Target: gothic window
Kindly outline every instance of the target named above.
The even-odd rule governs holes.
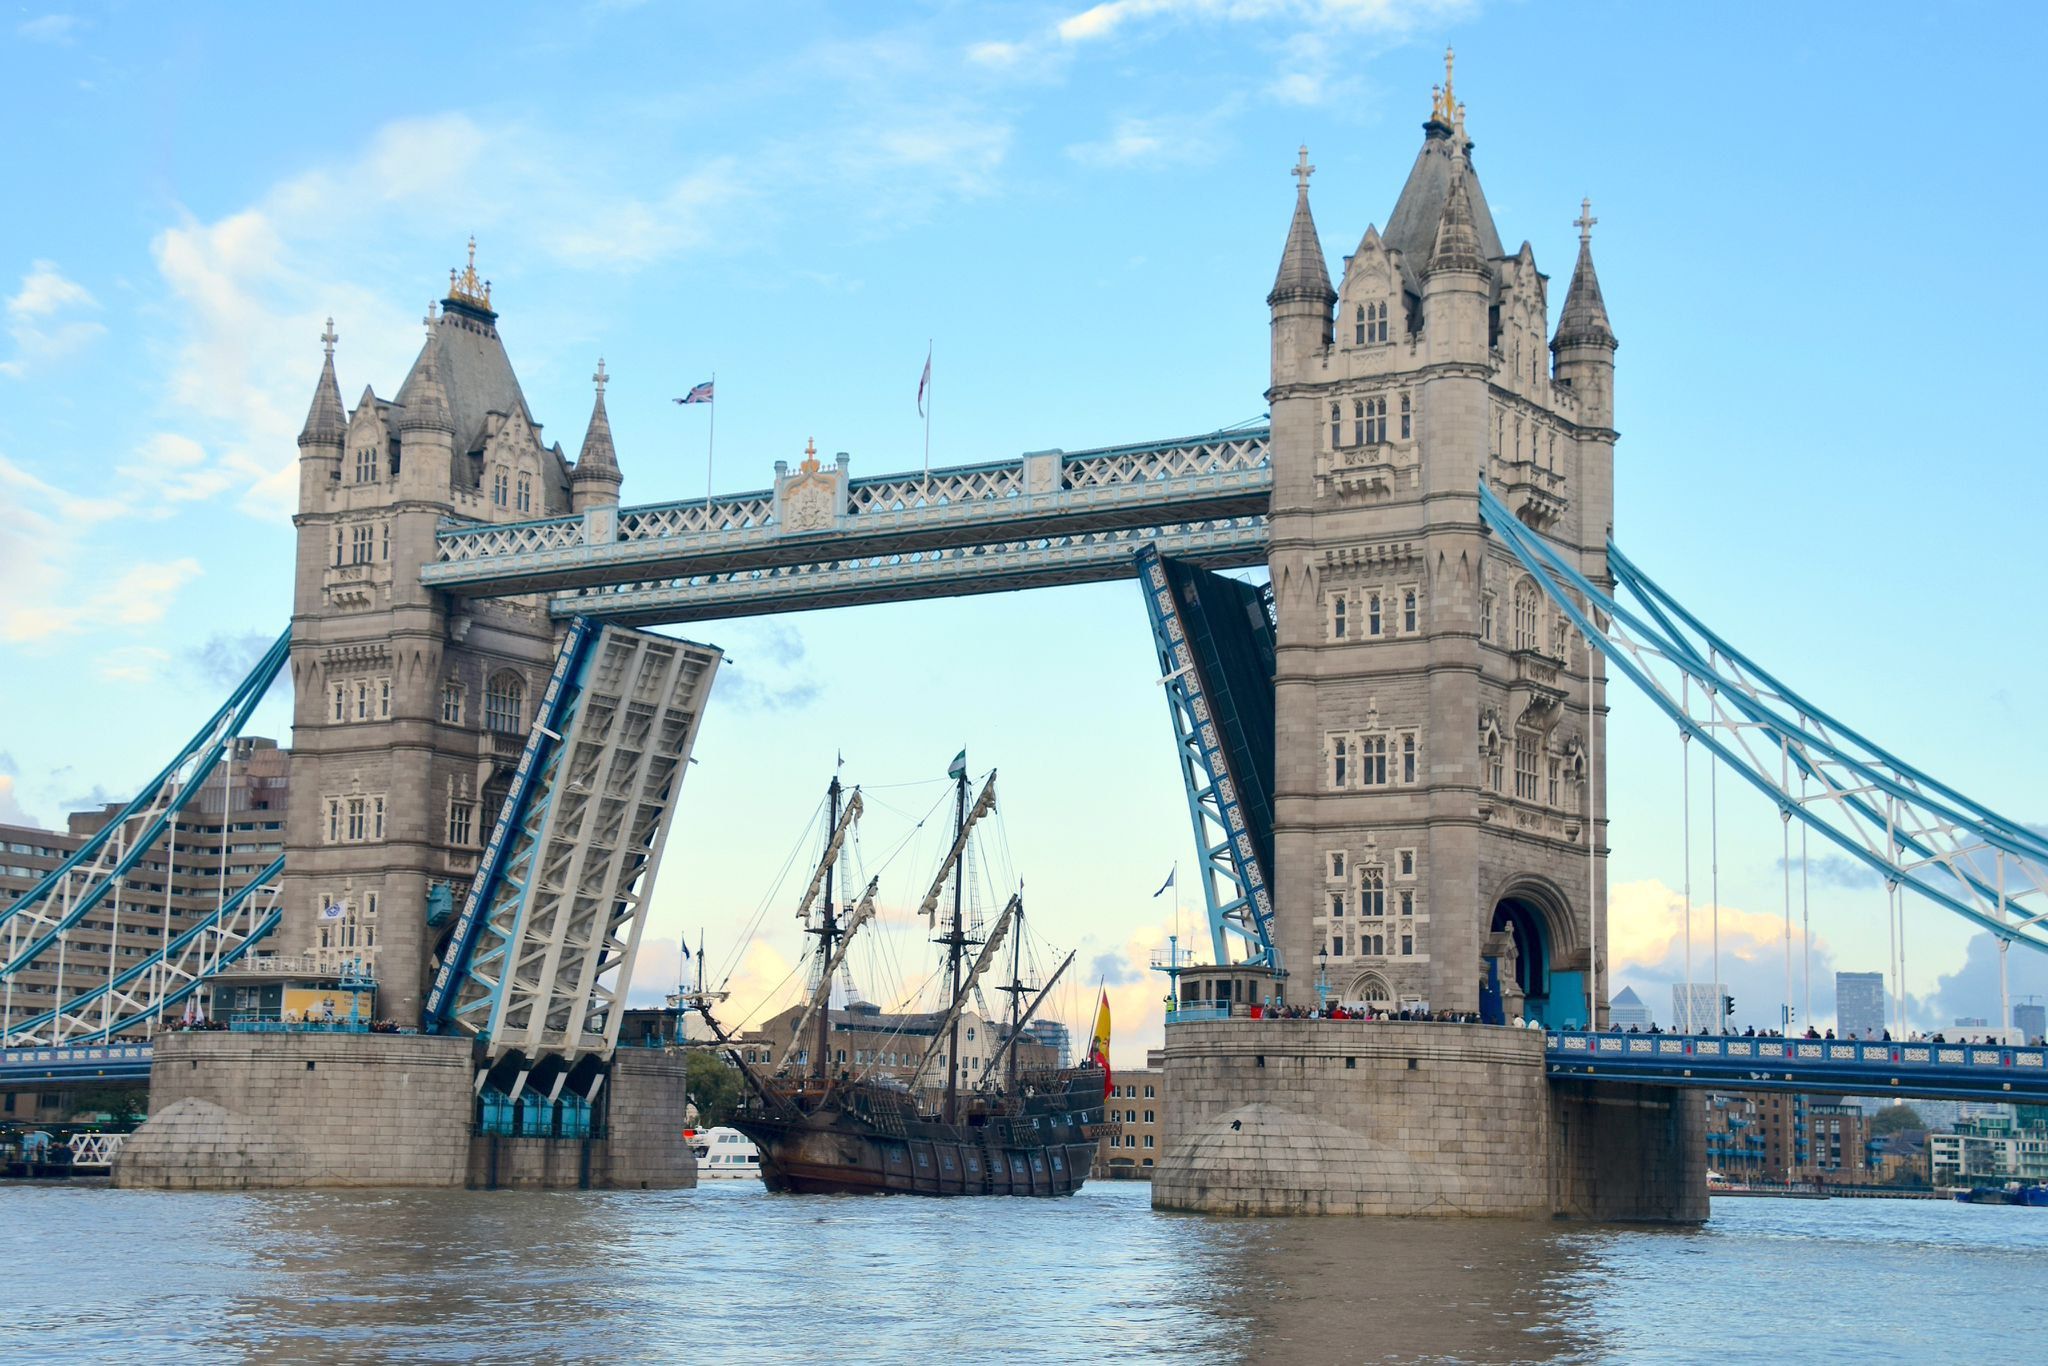
[[[1523,731],[1517,733],[1515,744],[1515,796],[1521,800],[1535,801],[1538,795],[1537,756],[1540,741],[1534,732]]]
[[[1347,635],[1348,623],[1347,619],[1348,605],[1346,598],[1340,594],[1334,597],[1332,608],[1332,633],[1334,639],[1344,639]]]
[[[382,795],[371,798],[371,820],[370,839],[383,840],[385,833],[386,800]]]
[[[1341,880],[1345,875],[1346,858],[1343,851],[1330,851],[1327,856],[1328,862],[1328,878],[1335,880]]]
[[[338,723],[346,721],[347,691],[345,683],[338,682],[333,685],[332,692],[332,720]]]
[[[1375,864],[1361,869],[1361,895],[1359,913],[1361,918],[1372,919],[1383,917],[1386,911],[1385,870]]]
[[[1380,934],[1374,934],[1371,938],[1371,955],[1376,956],[1384,956],[1384,936]]]
[[[492,498],[495,505],[502,507],[506,505],[508,501],[509,481],[507,473],[504,469],[495,469],[492,475]]]
[[[509,776],[495,777],[484,786],[481,794],[480,823],[479,829],[480,833],[483,825],[495,825],[509,794]]]
[[[1503,793],[1504,775],[1504,760],[1501,743],[1496,739],[1490,745],[1487,752],[1488,764],[1488,787],[1495,793]]]
[[[1514,586],[1512,603],[1513,617],[1513,648],[1517,650],[1532,650],[1537,648],[1537,590],[1532,581],[1525,577]]]
[[[1413,891],[1403,890],[1399,896],[1400,914],[1404,917],[1412,917],[1414,913],[1414,895]]]
[[[1375,591],[1368,594],[1368,635],[1376,637],[1382,635],[1382,603],[1380,593]]]
[[[1418,628],[1418,594],[1416,589],[1410,588],[1403,592],[1403,631],[1409,633],[1415,633]]]
[[[379,558],[388,563],[390,559],[390,527],[388,522],[380,524],[381,552]]]
[[[354,684],[355,692],[354,719],[360,721],[368,720],[370,716],[370,686],[368,680],[359,680]]]
[[[1415,849],[1402,849],[1397,852],[1396,865],[1397,877],[1404,879],[1412,879],[1415,875]]]
[[[376,482],[376,453],[374,449],[365,447],[357,452],[355,472],[355,482],[360,483]]]
[[[1413,936],[1408,934],[1401,935],[1401,953],[1405,956],[1414,954],[1413,940]]]
[[[1562,760],[1552,757],[1548,762],[1547,772],[1548,782],[1547,805],[1553,808],[1560,806]]]
[[[361,524],[351,528],[351,548],[350,563],[361,565],[372,561],[374,547],[374,527],[368,524]]]
[[[1494,596],[1490,593],[1482,593],[1480,600],[1480,634],[1483,641],[1490,643],[1494,640]]]
[[[485,708],[485,728],[493,732],[517,735],[523,730],[523,683],[517,675],[507,671],[498,674],[491,679],[486,689]]]
[[[1359,749],[1360,766],[1359,781],[1362,786],[1387,786],[1388,764],[1388,747],[1387,736],[1370,734],[1361,738]]]
[[[379,692],[378,715],[380,719],[387,719],[391,716],[392,706],[392,680],[388,678],[379,679]]]
[[[468,846],[473,843],[475,812],[474,803],[457,801],[450,804],[448,821],[447,840],[451,845]]]
[[[1401,783],[1411,785],[1417,781],[1417,738],[1414,732],[1404,732],[1401,736],[1400,758],[1401,766]]]
[[[1345,788],[1347,782],[1349,753],[1347,740],[1341,736],[1333,739],[1332,752],[1332,787],[1339,789]]]
[[[531,481],[530,476],[522,473],[518,476],[516,484],[516,509],[523,512],[531,510]]]
[[[1367,308],[1363,305],[1359,305],[1356,310],[1355,323],[1355,345],[1366,345],[1368,324],[1367,317]]]
[[[1329,894],[1329,915],[1335,918],[1340,918],[1345,915],[1346,901],[1345,895],[1339,892]]]
[[[1402,441],[1412,438],[1412,401],[1409,393],[1403,392],[1399,400],[1399,434]]]
[[[1365,444],[1368,439],[1368,429],[1367,416],[1368,406],[1363,400],[1354,400],[1354,444]]]
[[[359,797],[350,797],[346,804],[346,832],[345,837],[348,842],[362,842],[366,836],[368,816],[366,799]]]
[[[1376,342],[1384,344],[1389,340],[1388,303],[1382,302],[1376,305],[1373,337]]]
[[[1340,958],[1345,955],[1345,939],[1340,935],[1331,937],[1331,956]]]
[[[440,716],[442,721],[447,724],[460,725],[463,719],[464,691],[459,682],[445,682],[441,690]]]
[[[344,531],[338,525],[335,530],[335,542],[333,563],[337,568],[344,563]]]
[[[1368,444],[1384,444],[1387,440],[1387,401],[1385,397],[1378,397],[1365,402],[1365,431],[1362,439]]]
[[[327,828],[326,839],[328,843],[336,843],[340,841],[342,828],[342,804],[339,798],[328,798],[327,803]]]
[[[1341,445],[1342,413],[1341,404],[1333,402],[1330,407],[1330,439],[1333,450]]]

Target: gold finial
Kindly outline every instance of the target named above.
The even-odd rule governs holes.
[[[1454,66],[1454,50],[1447,45],[1445,56],[1445,76],[1442,85],[1432,87],[1432,119],[1447,125],[1462,122],[1462,109],[1456,102],[1453,80]]]
[[[334,321],[331,316],[326,321],[326,327],[320,339],[327,359],[331,361],[339,337],[334,330]]]
[[[1582,198],[1582,211],[1580,217],[1573,222],[1573,226],[1579,228],[1581,245],[1589,245],[1591,229],[1599,220],[1590,214],[1590,198]]]
[[[1304,144],[1299,147],[1299,158],[1297,166],[1289,173],[1297,179],[1300,192],[1306,195],[1310,178],[1317,168],[1308,161],[1308,150]]]
[[[820,468],[820,463],[816,457],[816,450],[814,438],[809,438],[807,442],[805,457],[800,466],[803,473],[809,474],[818,472]]]
[[[474,265],[476,240],[472,234],[468,240],[468,260],[466,266],[459,273],[451,269],[451,280],[448,298],[452,300],[489,310],[490,306],[490,281],[480,280]]]
[[[593,377],[597,394],[602,397],[608,381],[604,360],[601,356],[597,364],[596,372]]]

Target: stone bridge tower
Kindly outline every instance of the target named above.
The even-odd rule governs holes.
[[[544,446],[498,332],[488,284],[476,275],[472,241],[468,268],[452,276],[438,313],[429,307],[426,342],[393,399],[365,388],[353,412],[345,412],[336,375],[332,324],[324,338],[327,354],[302,435],[291,665],[295,690],[294,737],[280,952],[309,955],[331,968],[360,955],[376,965],[382,1015],[416,1022],[447,905],[459,906],[497,813],[555,655],[557,635],[541,596],[459,602],[420,585],[418,572],[435,557],[435,532],[444,517],[473,522],[522,521],[616,507],[621,479],[604,405],[604,372],[599,362],[596,400],[579,461],[571,467],[559,445]]]
[[[1272,294],[1272,574],[1277,614],[1276,919],[1289,999],[1312,1002],[1319,979],[1335,997],[1476,1011],[1493,1003],[1558,1024],[1586,1019],[1592,926],[1605,915],[1603,665],[1482,526],[1475,489],[1483,476],[1526,522],[1577,554],[1582,571],[1603,584],[1612,511],[1612,336],[1590,255],[1591,216],[1582,205],[1578,260],[1555,333],[1548,328],[1547,283],[1528,244],[1506,253],[1481,186],[1448,64],[1418,155],[1384,229],[1368,226],[1333,289],[1310,212],[1307,149],[1302,152],[1295,212]]]

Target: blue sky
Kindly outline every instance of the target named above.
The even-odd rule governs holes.
[[[254,637],[273,635],[287,615],[292,469],[324,317],[335,316],[344,396],[393,391],[419,341],[418,321],[473,231],[533,411],[573,452],[602,354],[628,502],[698,494],[705,483],[703,415],[667,400],[717,371],[719,488],[757,488],[810,437],[869,474],[919,463],[915,378],[933,338],[937,463],[1205,430],[1262,412],[1268,289],[1290,209],[1294,147],[1311,146],[1316,215],[1333,262],[1391,208],[1450,42],[1480,171],[1505,241],[1529,239],[1561,298],[1580,195],[1593,197],[1598,265],[1618,336],[1618,541],[1698,612],[1859,728],[2020,820],[2047,821],[2048,724],[2031,698],[2044,665],[2037,521],[2048,487],[2030,403],[2041,348],[2023,234],[2041,215],[2038,8],[1129,0],[1090,8],[1054,5],[352,7],[344,18],[286,7],[13,7],[0,24],[0,86],[15,210],[0,220],[0,807],[54,821],[77,799],[128,790],[210,709]],[[937,774],[960,743],[1002,770],[1010,845],[1042,924],[1141,1014],[1159,994],[1138,970],[1164,924],[1150,891],[1190,844],[1135,593],[1106,586],[696,628],[734,657],[684,800],[654,930],[737,937],[842,747],[851,778],[879,785]],[[1678,950],[1666,891],[1681,884],[1676,740],[1647,706],[1616,691],[1613,771],[1617,972],[1664,1014]],[[1723,787],[1724,977],[1759,1021],[1779,999],[1777,828],[1771,810]],[[1983,946],[1927,907],[1913,909],[1909,982],[1929,1020],[1986,1013]],[[1885,966],[1883,900],[1868,887],[1815,879],[1816,1013],[1829,1014],[1832,969]],[[778,914],[747,971],[767,979],[795,938]],[[2048,991],[2048,972],[2014,952],[2020,990]]]

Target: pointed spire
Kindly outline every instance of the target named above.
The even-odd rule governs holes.
[[[333,363],[335,344],[338,340],[331,316],[321,337],[325,354],[322,371],[316,385],[316,390],[297,443],[302,449],[313,445],[340,446],[344,442],[347,423]]]
[[[1297,202],[1275,284],[1268,297],[1269,307],[1292,301],[1311,301],[1327,307],[1337,298],[1331,285],[1309,204],[1308,185],[1315,168],[1308,160],[1306,145],[1300,148],[1298,165],[1291,172],[1298,180]]]
[[[1590,214],[1590,199],[1582,199],[1582,213],[1573,225],[1580,229],[1580,249],[1553,343],[1554,348],[1582,345],[1603,346],[1613,350],[1617,344],[1605,308],[1590,249],[1590,232],[1597,220]]]
[[[1476,225],[1463,161],[1454,170],[1450,187],[1437,226],[1433,248],[1426,271],[1429,275],[1450,269],[1484,274],[1488,267]]]
[[[620,481],[620,472],[605,404],[605,389],[608,382],[604,361],[600,357],[593,380],[595,387],[595,402],[578,459],[571,476],[572,483],[580,484],[601,480]]]
[[[445,390],[438,373],[437,356],[439,345],[432,303],[424,321],[428,338],[412,381],[406,392],[403,411],[396,424],[400,432],[435,431],[453,435],[454,427]]]

